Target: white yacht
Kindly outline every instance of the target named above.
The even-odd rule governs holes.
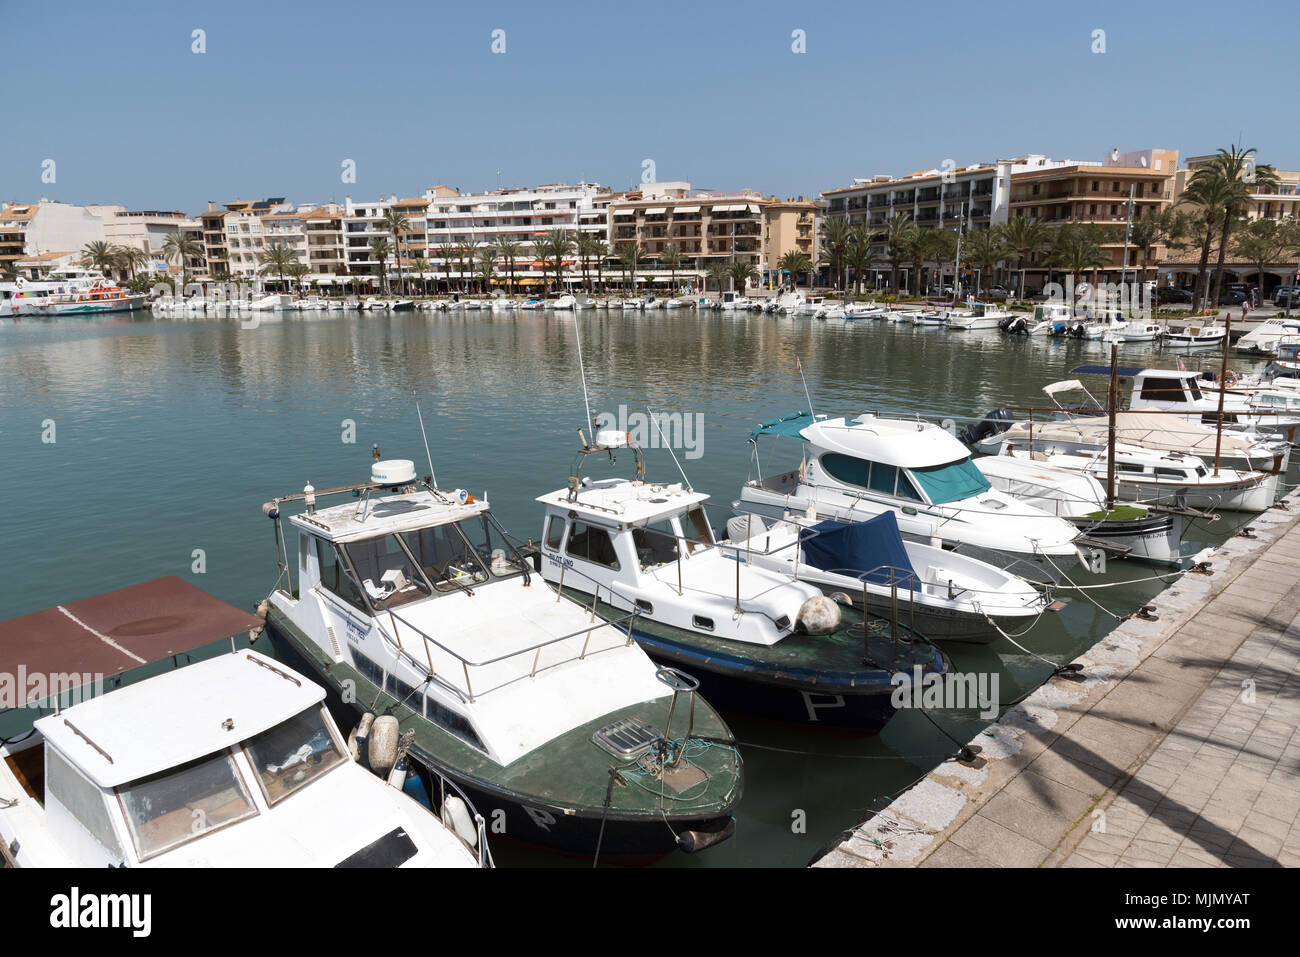
[[[1063,571],[1089,556],[1075,543],[1079,533],[1072,524],[996,491],[974,465],[965,446],[945,430],[931,423],[864,414],[854,418],[829,418],[802,412],[758,425],[751,433],[754,461],[758,463],[758,438],[770,435],[800,439],[801,462],[797,469],[764,475],[746,482],[740,494],[744,507],[775,519],[797,513],[809,518],[862,521],[892,510],[906,539],[962,552],[1003,568],[1009,567],[1025,578],[1025,568]]]
[[[1300,337],[1300,316],[1292,319],[1273,317],[1266,319],[1254,326],[1245,334],[1239,338],[1233,346],[1233,350],[1239,354],[1266,357],[1276,355],[1280,341]]]
[[[308,669],[358,707],[394,715],[412,739],[409,754],[415,765],[456,783],[487,818],[503,821],[507,838],[589,858],[646,860],[680,848],[694,851],[730,837],[741,789],[741,762],[726,724],[693,690],[688,676],[656,668],[631,638],[632,618],[624,614],[608,624],[546,585],[492,515],[486,498],[438,488],[430,478],[419,482],[410,460],[376,461],[367,482],[319,493],[311,487],[265,504],[282,548],[277,586],[268,598],[267,631],[285,658]],[[355,500],[317,509],[316,496],[337,493]],[[307,511],[288,517],[288,538],[280,506],[301,501]]]
[[[1203,318],[1187,321],[1181,329],[1167,329],[1162,338],[1162,346],[1168,349],[1182,351],[1213,348],[1221,351],[1228,335],[1226,328],[1218,324],[1216,318],[1211,317],[1207,320]]]
[[[577,302],[576,296],[570,294],[563,294],[548,304],[551,308],[557,310],[567,310],[571,311],[575,309]]]

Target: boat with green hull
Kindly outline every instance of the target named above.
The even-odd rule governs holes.
[[[370,482],[318,494],[313,488],[268,502],[264,509],[275,521],[281,578],[267,601],[267,629],[278,650],[320,677],[338,704],[359,714],[393,715],[410,741],[409,755],[437,795],[439,778],[459,786],[485,817],[491,836],[584,857],[640,863],[675,850],[701,850],[731,836],[742,787],[742,763],[729,727],[698,692],[694,679],[672,668],[657,668],[631,637],[632,614],[606,621],[546,585],[498,525],[486,501],[415,479],[409,460],[375,461]],[[303,501],[307,511],[288,518],[298,541],[286,543],[280,510],[287,501]],[[357,502],[316,510],[315,496],[348,491]],[[297,549],[297,588],[288,581],[290,549]]]

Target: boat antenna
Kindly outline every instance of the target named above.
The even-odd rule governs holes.
[[[796,355],[796,365],[802,381],[808,403],[809,413],[815,421],[816,418],[806,380],[802,367],[800,357]]]
[[[585,377],[585,368],[583,359],[580,328],[580,320],[575,311],[574,317],[575,335],[577,346],[579,366],[582,384],[587,427],[593,427],[593,435],[592,439],[593,445],[596,440],[590,408],[587,384]],[[585,447],[587,443],[583,432],[580,428],[579,433]]]
[[[693,492],[693,488],[667,437],[663,432],[657,418],[651,409],[647,405],[647,412],[651,422],[662,439],[680,473],[682,476],[687,490]]]
[[[435,489],[437,488],[437,483],[424,425],[417,392],[413,389],[413,393],[418,415],[427,458],[430,470],[430,478]]]

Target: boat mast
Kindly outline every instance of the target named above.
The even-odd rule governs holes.
[[[1112,343],[1111,372],[1108,390],[1108,446],[1106,496],[1106,512],[1113,510],[1115,502],[1115,476],[1116,466],[1115,459],[1117,406],[1118,394],[1117,358],[1117,344]]]
[[[1216,437],[1216,446],[1214,466],[1214,477],[1219,476],[1224,407],[1226,392],[1226,379],[1232,315],[1232,311],[1230,307],[1226,313],[1225,332],[1220,375],[1218,384],[1219,390]]]

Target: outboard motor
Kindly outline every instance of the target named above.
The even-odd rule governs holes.
[[[1028,335],[1029,330],[1028,323],[1025,317],[1021,316],[1016,316],[1007,321],[1003,331],[1013,335]]]
[[[1000,408],[992,411],[979,421],[971,424],[962,429],[958,436],[961,441],[968,446],[972,446],[986,438],[1007,431],[1016,421],[1013,413],[1008,408]]]

